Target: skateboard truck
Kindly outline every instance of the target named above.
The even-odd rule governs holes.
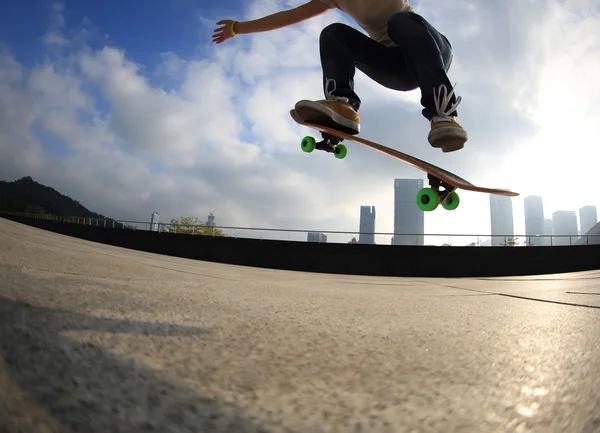
[[[343,159],[347,154],[347,150],[346,146],[340,144],[344,139],[325,132],[321,132],[323,140],[316,142],[314,138],[308,136],[303,139],[301,145],[304,152],[312,152],[314,149],[333,153],[336,158]]]
[[[449,204],[452,200],[450,196],[457,188],[432,175],[433,174],[428,174],[429,186],[439,194],[439,200],[440,204]],[[440,187],[444,187],[444,191],[440,191]]]
[[[460,199],[456,191],[457,187],[454,186],[430,173],[428,173],[429,187],[422,188],[417,195],[417,204],[419,208],[424,211],[434,211],[440,204],[447,210],[453,210],[457,208],[460,202]]]
[[[344,138],[337,137],[333,135],[329,134],[325,132],[321,132],[322,137],[323,139],[320,143],[326,142],[324,143],[330,144],[334,146],[342,142]]]

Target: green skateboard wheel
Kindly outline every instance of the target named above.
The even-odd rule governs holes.
[[[301,143],[301,147],[303,151],[309,153],[313,151],[316,147],[316,142],[314,138],[309,136],[305,136],[307,137],[304,137]]]
[[[443,202],[442,207],[447,210],[454,210],[459,206],[460,200],[458,195],[456,192],[452,192],[449,197],[449,199],[450,199],[448,203],[444,203]]]
[[[335,147],[334,152],[334,154],[336,158],[341,159],[345,158],[348,152],[346,146],[341,144],[339,144]]]
[[[439,195],[436,191],[431,188],[424,188],[419,191],[416,199],[419,209],[429,212],[434,210],[438,207],[440,200]]]

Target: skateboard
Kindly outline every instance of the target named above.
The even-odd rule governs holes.
[[[441,204],[445,210],[455,210],[461,201],[456,190],[460,189],[491,194],[517,197],[519,193],[502,189],[479,187],[460,177],[448,171],[420,159],[357,136],[348,134],[328,127],[307,122],[302,119],[293,108],[290,112],[292,119],[301,125],[318,130],[322,133],[323,140],[318,142],[311,136],[304,137],[301,142],[301,149],[305,152],[311,152],[317,150],[333,153],[336,158],[341,159],[345,158],[348,152],[347,146],[339,143],[345,139],[368,147],[403,161],[427,173],[428,177],[429,187],[423,188],[417,193],[416,200],[419,209],[426,211],[433,211]]]

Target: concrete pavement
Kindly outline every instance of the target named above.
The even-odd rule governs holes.
[[[600,271],[537,277],[451,280],[344,276],[248,268],[155,255],[75,239],[0,219],[0,432],[428,432],[600,432]]]

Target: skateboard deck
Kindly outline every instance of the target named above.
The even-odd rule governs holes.
[[[417,194],[417,204],[422,211],[433,211],[440,203],[446,210],[455,210],[459,203],[459,199],[456,189],[460,189],[491,194],[509,196],[518,196],[519,193],[502,189],[483,187],[477,186],[462,178],[446,170],[407,154],[399,151],[357,136],[348,134],[328,127],[304,121],[293,108],[290,112],[292,119],[301,125],[315,129],[321,132],[324,140],[317,142],[313,137],[307,136],[301,142],[302,151],[311,152],[315,149],[333,153],[337,158],[342,159],[347,155],[347,147],[339,143],[344,139],[363,145],[393,157],[409,164],[427,173],[430,187],[424,188]]]

